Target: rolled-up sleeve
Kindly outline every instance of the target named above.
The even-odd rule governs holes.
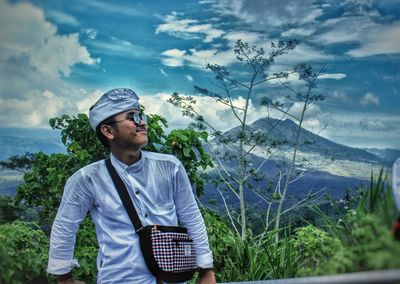
[[[73,258],[76,236],[77,231],[81,222],[82,222],[94,202],[87,184],[79,171],[69,178],[65,186],[62,200],[55,219],[51,231],[49,257],[47,271],[49,273],[58,275],[67,273],[75,266],[79,266],[78,261]]]
[[[213,262],[212,253],[209,246],[207,231],[203,218],[196,202],[188,176],[182,164],[180,163],[175,172],[175,202],[178,219],[182,225],[188,229],[188,232],[192,239],[195,247],[198,267],[205,268],[209,268],[213,267]]]

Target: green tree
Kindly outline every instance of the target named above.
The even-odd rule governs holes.
[[[24,176],[24,183],[19,186],[15,203],[37,208],[39,212],[40,223],[48,228],[54,218],[62,196],[63,188],[69,176],[82,167],[97,160],[107,158],[110,151],[100,143],[90,125],[88,118],[84,113],[76,116],[64,115],[60,117],[50,119],[50,124],[53,129],[61,130],[61,138],[67,149],[67,154],[55,154],[47,155],[40,152],[34,154],[34,161],[29,170]],[[166,136],[164,129],[167,125],[166,119],[158,115],[149,115],[149,143],[145,149],[176,155],[182,162],[185,167],[191,181],[194,185],[199,195],[203,192],[204,182],[198,176],[198,169],[212,166],[210,158],[204,151],[202,141],[207,141],[207,133],[194,131],[193,129],[174,130]],[[18,157],[7,163],[18,163]],[[21,163],[26,158],[22,156]]]
[[[0,161],[0,165],[1,167],[13,170],[19,171],[24,173],[30,170],[35,162],[36,154],[27,152],[23,155],[19,155],[21,156],[16,155],[9,157],[7,161]]]

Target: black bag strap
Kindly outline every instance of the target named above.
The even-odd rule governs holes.
[[[125,208],[137,233],[143,228],[143,226],[140,220],[135,208],[133,204],[130,196],[124,183],[120,177],[111,163],[110,159],[106,159],[105,161],[108,171],[110,174],[116,189]]]

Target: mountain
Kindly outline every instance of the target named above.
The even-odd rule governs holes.
[[[383,150],[373,149],[362,149],[345,146],[331,141],[305,129],[301,129],[300,142],[296,158],[295,172],[303,174],[301,178],[290,184],[289,193],[293,201],[303,198],[310,192],[316,192],[321,191],[328,194],[337,199],[343,198],[347,189],[354,189],[362,185],[368,184],[371,174],[371,170],[376,174],[383,167],[390,171],[394,160],[400,156],[400,150],[388,149]],[[265,189],[270,182],[275,187],[278,182],[278,177],[289,165],[293,156],[293,145],[296,135],[298,125],[289,119],[281,121],[269,118],[262,118],[245,127],[246,132],[258,136],[265,135],[269,141],[275,141],[274,147],[270,147],[265,143],[255,147],[246,157],[250,165],[255,168],[259,168],[265,179],[260,182],[252,182],[254,188]],[[207,150],[216,153],[236,154],[234,149],[226,144],[222,143],[217,138],[213,138],[206,145]],[[215,199],[221,206],[222,199],[214,184],[206,184],[206,195],[201,200]],[[228,137],[230,145],[238,146],[239,127],[235,127],[224,133],[224,137]],[[234,175],[237,167],[236,162],[220,160],[227,171]],[[246,195],[248,203],[257,206],[260,202],[260,198],[249,190]],[[217,171],[221,166],[210,171],[211,176],[217,176]],[[225,200],[231,203],[236,201],[233,195]]]
[[[390,168],[397,157],[400,157],[400,150],[390,149],[381,150],[375,149],[362,149],[350,147],[336,143],[302,128],[300,136],[300,145],[298,149],[297,156],[298,166],[303,168],[328,172],[334,175],[344,176],[352,178],[370,178],[371,170],[378,171],[383,166]],[[268,141],[275,141],[276,145],[272,148],[267,149],[268,145],[261,145],[254,148],[252,154],[264,159],[270,159],[282,161],[289,163],[293,155],[293,144],[295,140],[298,125],[290,119],[281,121],[270,118],[262,118],[245,127],[248,133],[267,135]],[[230,140],[234,144],[238,142],[239,127],[235,127],[224,133]],[[220,143],[215,138],[209,142],[209,149],[215,151],[225,151]]]
[[[47,154],[58,153],[66,153],[66,150],[60,139],[60,131],[42,129],[10,128],[0,128],[0,160],[5,160],[14,155],[22,155],[28,152],[35,153],[41,151]]]

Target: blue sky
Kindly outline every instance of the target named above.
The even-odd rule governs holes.
[[[312,107],[306,115],[305,127],[329,139],[346,145],[359,147],[400,148],[400,0],[298,1],[294,0],[266,1],[244,0],[203,0],[105,1],[95,0],[75,1],[14,1],[0,0],[0,127],[47,128],[49,118],[63,114],[85,113],[101,94],[114,87],[130,87],[138,93],[148,112],[161,114],[167,118],[171,128],[186,126],[189,120],[181,117],[179,110],[166,102],[173,91],[194,96],[193,85],[209,86],[212,75],[204,69],[207,63],[216,63],[229,66],[235,74],[233,47],[237,39],[268,49],[271,41],[297,38],[302,42],[294,51],[278,59],[272,70],[287,70],[302,61],[325,70],[314,93],[325,95],[327,100]],[[212,121],[217,128],[225,130],[233,126],[229,110],[204,97],[196,97],[199,104],[198,110]],[[285,93],[278,84],[271,84],[258,92],[251,102],[250,122],[266,115],[266,109],[260,105],[260,96],[284,97]],[[297,87],[297,79],[295,73],[287,82]],[[243,98],[237,93],[236,104],[242,104]],[[297,113],[299,105],[293,105],[292,112]]]

